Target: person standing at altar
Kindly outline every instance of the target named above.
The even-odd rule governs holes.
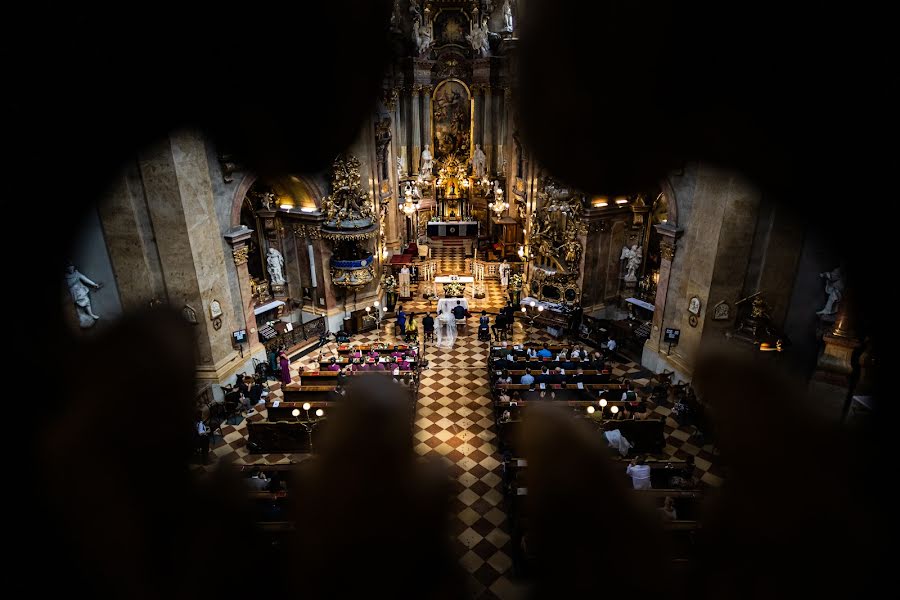
[[[411,296],[410,291],[410,272],[408,267],[404,265],[401,270],[399,276],[399,294],[401,298],[408,298]]]
[[[509,281],[510,266],[504,258],[502,263],[498,267],[498,271],[502,287],[508,287]]]

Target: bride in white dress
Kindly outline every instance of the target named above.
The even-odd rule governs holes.
[[[452,348],[457,337],[456,320],[454,316],[450,311],[446,312],[440,311],[437,317],[437,322],[435,331],[436,335],[436,347],[447,348]]]

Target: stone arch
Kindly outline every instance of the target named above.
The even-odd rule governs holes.
[[[668,203],[668,222],[674,226],[679,226],[678,217],[678,203],[677,198],[669,177],[667,176],[661,180],[659,184],[661,192],[665,195]]]
[[[288,194],[302,201],[308,200],[317,210],[321,208],[323,198],[327,195],[325,188],[317,178],[302,176],[290,175],[272,179],[272,184],[276,191]],[[246,173],[236,187],[231,200],[231,215],[230,224],[232,228],[240,225],[240,216],[242,203],[252,186],[259,178],[255,173]]]

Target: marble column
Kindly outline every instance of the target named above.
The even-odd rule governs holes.
[[[239,366],[238,353],[232,346],[231,333],[242,318],[226,312],[219,322],[210,318],[209,305],[217,299],[222,307],[233,306],[225,264],[222,259],[223,243],[214,204],[214,198],[205,143],[201,133],[188,130],[170,134],[167,138],[146,148],[141,154],[139,164],[169,302],[175,309],[192,309],[196,317],[194,329],[197,346],[197,375],[199,380],[220,382]]]
[[[420,125],[421,121],[420,116],[420,94],[421,86],[417,85],[412,87],[411,96],[411,136],[410,140],[412,173],[418,173],[420,169],[420,159],[422,150]]]
[[[486,155],[486,169],[489,175],[493,175],[496,171],[494,164],[494,145],[493,126],[494,122],[493,115],[493,102],[492,100],[493,92],[490,86],[486,86],[484,93],[485,97],[484,104],[483,135],[483,149]]]
[[[247,332],[250,354],[254,353],[263,349],[257,334],[256,319],[254,311],[255,305],[251,292],[250,277],[247,265],[249,249],[249,241],[254,230],[242,226],[233,229],[224,235],[232,250],[232,255],[237,275],[240,290],[243,324]]]
[[[430,150],[434,153],[432,126],[432,96],[433,86],[424,86],[422,92],[423,109],[422,113],[423,127],[422,145],[428,144],[431,146]]]
[[[472,86],[473,102],[473,149],[475,144],[481,144],[483,149],[483,127],[482,123],[483,109],[483,87],[477,84]]]
[[[654,225],[660,236],[660,263],[654,311],[650,336],[644,346],[655,352],[659,352],[659,346],[662,335],[663,321],[669,286],[669,282],[674,258],[677,239],[681,232],[677,227],[665,223]]]
[[[504,169],[503,161],[506,159],[508,167],[509,161],[510,136],[509,133],[508,120],[509,108],[511,96],[509,88],[502,88],[503,94],[502,100],[498,104],[498,140],[496,156],[496,171],[499,176],[508,176],[508,168]],[[507,191],[509,191],[511,179],[507,177]]]
[[[404,173],[409,173],[409,168],[407,158],[407,148],[405,142],[405,125],[403,119],[402,94],[395,87],[393,99],[394,103],[394,108],[392,117],[394,125],[394,130],[392,135],[394,154],[400,158]],[[392,167],[396,173],[397,167],[397,162],[395,157]]]
[[[152,300],[166,300],[166,289],[146,200],[140,172],[136,161],[128,164],[121,174],[113,181],[110,192],[103,202],[99,203],[98,208],[108,252],[123,310],[128,311],[147,307]]]

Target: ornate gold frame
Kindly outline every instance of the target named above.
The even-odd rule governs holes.
[[[460,79],[451,77],[442,80],[435,85],[432,91],[430,104],[431,108],[431,113],[429,117],[431,121],[431,125],[430,129],[432,138],[429,141],[433,149],[436,149],[435,142],[434,103],[437,91],[445,84],[449,82],[456,82],[462,85],[465,89],[468,95],[470,107],[470,150],[467,158],[471,159],[474,148],[474,124],[475,120],[474,107],[474,98],[470,88],[465,82]]]

